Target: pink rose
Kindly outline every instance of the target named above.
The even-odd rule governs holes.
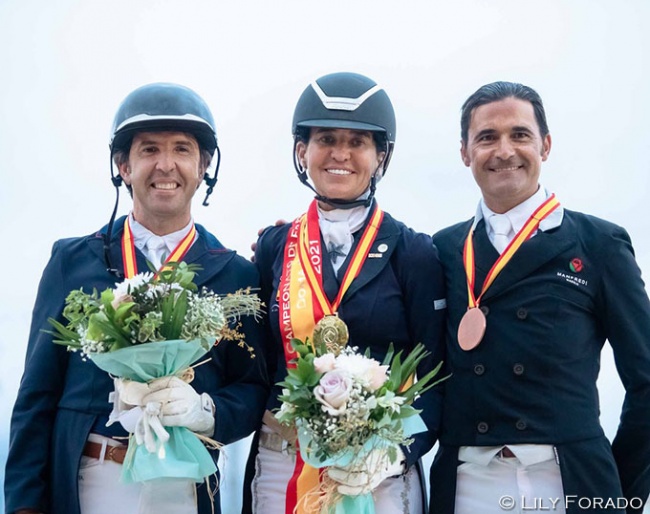
[[[345,412],[347,405],[346,405],[352,385],[352,381],[348,375],[337,370],[326,372],[321,378],[319,384],[314,390],[314,394],[316,398],[322,405],[322,410],[333,416],[337,416]]]
[[[314,359],[314,368],[317,373],[325,373],[334,369],[335,362],[335,358],[334,354],[328,353]]]

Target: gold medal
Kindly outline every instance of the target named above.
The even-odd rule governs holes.
[[[461,319],[458,329],[457,336],[459,345],[465,352],[473,349],[480,344],[486,329],[486,318],[484,314],[478,307],[468,309]]]
[[[340,319],[337,315],[326,315],[316,324],[313,333],[313,340],[316,345],[325,344],[328,351],[338,355],[348,342],[349,338],[349,334],[347,326],[344,321]]]

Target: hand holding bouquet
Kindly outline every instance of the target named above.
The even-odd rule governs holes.
[[[411,435],[427,429],[412,403],[417,396],[435,385],[434,379],[441,365],[412,383],[418,365],[428,354],[420,343],[403,360],[401,352],[395,355],[391,347],[382,363],[358,352],[356,348],[346,347],[337,354],[327,349],[326,344],[314,345],[294,339],[292,343],[298,355],[293,368],[289,368],[287,378],[280,384],[283,388],[281,410],[275,415],[280,422],[297,428],[299,451],[304,462],[316,468],[333,466],[332,476],[338,482],[321,484],[316,494],[322,512],[349,512],[374,513],[374,504],[370,492],[386,477],[399,472],[402,467],[398,455],[403,454],[399,446],[408,446],[412,442]],[[349,473],[353,479],[346,480],[342,473]],[[347,482],[348,486],[337,486],[341,482]]]
[[[114,407],[108,424],[118,421],[136,436],[131,438],[121,476],[125,482],[142,482],[158,478],[186,478],[199,482],[217,470],[212,458],[202,443],[203,435],[212,435],[214,424],[214,405],[208,394],[199,395],[190,384],[194,372],[189,366],[207,353],[214,344],[222,339],[233,340],[255,357],[252,347],[248,346],[236,327],[231,329],[228,323],[246,315],[259,316],[262,305],[257,295],[244,291],[220,296],[207,290],[198,291],[193,281],[199,266],[182,263],[168,263],[159,273],[140,273],[99,294],[95,291],[89,294],[77,289],[68,295],[63,313],[66,324],[50,318],[55,343],[67,346],[70,351],[79,351],[102,369],[115,377],[116,390],[112,395]]]

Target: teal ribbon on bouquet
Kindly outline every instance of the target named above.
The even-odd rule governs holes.
[[[217,469],[212,457],[206,448],[196,435],[185,427],[163,427],[170,435],[168,442],[159,442],[158,452],[151,453],[142,445],[137,445],[133,436],[131,436],[120,479],[125,483],[140,482],[161,478],[188,478],[200,483],[208,476],[215,473]],[[191,365],[207,353],[215,341],[196,340],[172,340],[140,344],[109,352],[90,355],[91,360],[101,369],[114,376],[144,383],[154,379],[177,374]]]
[[[369,437],[361,449],[355,452],[348,450],[339,453],[325,460],[316,457],[319,445],[310,432],[300,423],[297,428],[297,433],[301,457],[304,462],[315,468],[321,468],[333,466],[343,468],[351,465],[356,460],[365,459],[370,451],[389,447],[394,444],[386,441],[377,435]],[[323,510],[323,514],[348,514],[353,512],[357,514],[376,514],[374,500],[371,493],[354,496],[342,495],[336,503]],[[401,420],[404,435],[408,437],[415,434],[426,431],[427,427],[419,415],[414,415]]]

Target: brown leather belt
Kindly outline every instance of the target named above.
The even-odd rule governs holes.
[[[121,464],[124,462],[128,446],[124,445],[115,446],[107,445],[103,460],[109,460]],[[90,442],[86,442],[83,451],[83,455],[91,458],[100,459],[102,452],[103,445],[100,443]]]
[[[505,446],[499,451],[497,455],[502,458],[516,458],[516,456],[509,447]]]

